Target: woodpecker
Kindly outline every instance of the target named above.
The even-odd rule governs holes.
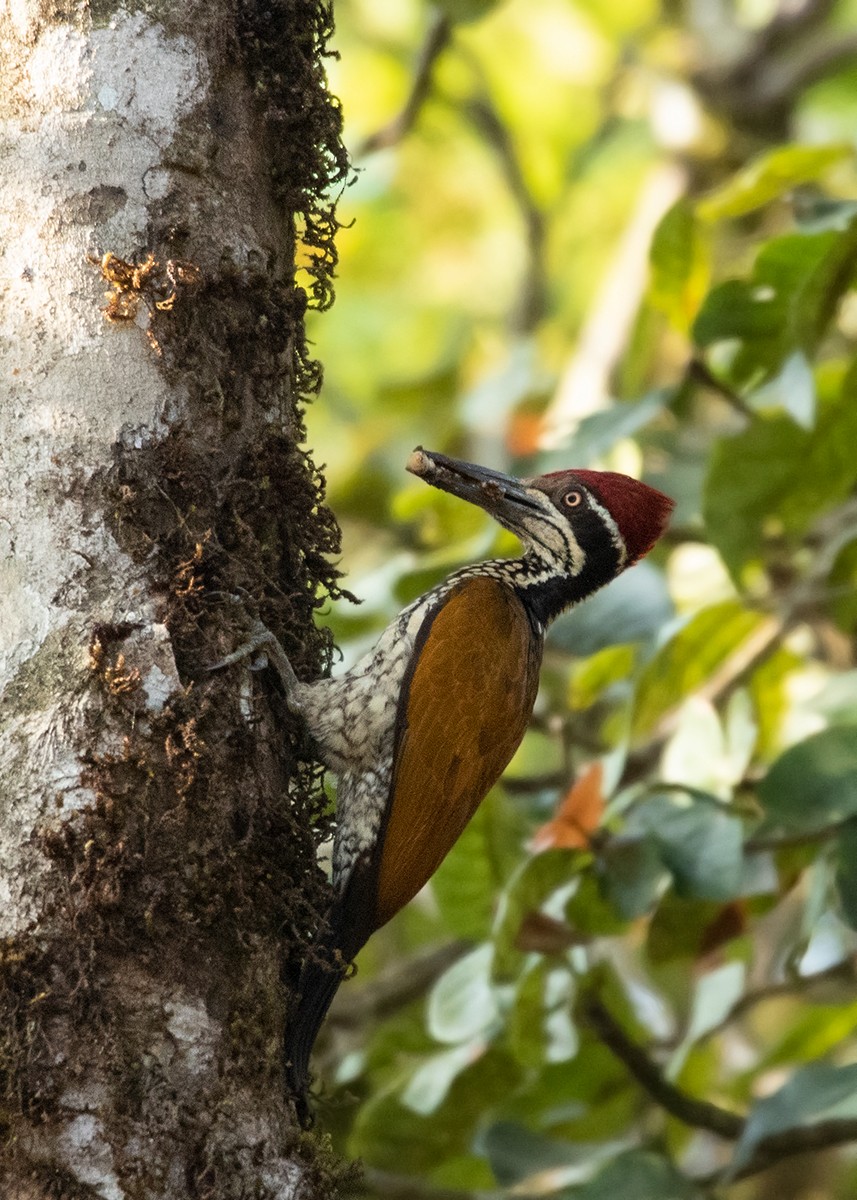
[[[419,448],[412,453],[406,468],[431,485],[482,508],[523,542],[523,557],[488,561],[460,569],[404,609],[386,629],[374,649],[343,676],[299,683],[281,646],[260,626],[251,641],[217,665],[224,666],[264,646],[283,683],[289,708],[303,719],[325,765],[338,775],[332,882],[336,897],[301,972],[298,1007],[285,1033],[286,1084],[303,1111],[310,1053],[323,1019],[349,965],[369,937],[420,891],[445,857],[520,745],[535,701],[545,628],[560,612],[587,598],[645,555],[665,530],[674,501],[655,489],[622,474],[575,468],[524,480]]]

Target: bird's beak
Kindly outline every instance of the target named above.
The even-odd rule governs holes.
[[[417,447],[410,456],[406,469],[431,485],[480,507],[504,525],[516,526],[524,512],[541,509],[539,503],[528,490],[524,482],[512,476]]]

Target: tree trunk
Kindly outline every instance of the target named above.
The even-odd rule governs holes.
[[[307,296],[295,283],[295,242],[307,247],[309,291],[317,305],[328,303],[335,220],[323,192],[346,173],[337,108],[326,93],[321,61],[331,16],[322,0],[181,0],[120,8],[111,0],[20,0],[0,15],[0,87],[3,127],[0,378],[0,547],[0,1195],[6,1200],[298,1198],[333,1196],[337,1169],[295,1126],[282,1087],[280,1046],[291,981],[327,890],[315,861],[311,826],[324,820],[318,771],[300,758],[300,731],[282,707],[273,678],[238,668],[212,674],[205,667],[240,642],[248,616],[259,615],[281,637],[299,674],[315,675],[325,668],[330,647],[311,621],[318,587],[335,591],[336,526],[321,504],[321,481],[301,449],[301,402],[319,387],[319,370],[306,356],[302,321]]]

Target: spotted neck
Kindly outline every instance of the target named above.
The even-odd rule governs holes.
[[[554,558],[539,552],[538,548],[531,548],[522,557],[490,560],[455,571],[438,590],[443,595],[459,580],[476,576],[496,578],[510,587],[519,595],[536,629],[541,631],[564,610],[585,599],[610,581],[620,572],[623,559],[620,548],[611,544],[599,545],[597,553],[590,552],[576,556],[576,562],[561,569]]]
[[[519,561],[521,567],[512,583],[532,618],[539,627],[545,628],[563,611],[587,598],[616,577],[621,568],[621,557],[617,548],[609,544],[597,554],[587,555],[580,570],[574,575],[558,570],[556,563],[542,561],[535,555],[528,554]]]

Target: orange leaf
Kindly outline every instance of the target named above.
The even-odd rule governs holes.
[[[531,848],[536,852],[552,848],[588,848],[592,834],[598,827],[604,812],[603,779],[603,765],[598,761],[589,766],[561,799],[554,817],[537,830],[531,842]]]
[[[512,455],[520,457],[534,454],[539,448],[541,435],[543,431],[543,420],[539,413],[519,409],[517,412],[513,413],[508,425],[506,433],[506,447]]]

